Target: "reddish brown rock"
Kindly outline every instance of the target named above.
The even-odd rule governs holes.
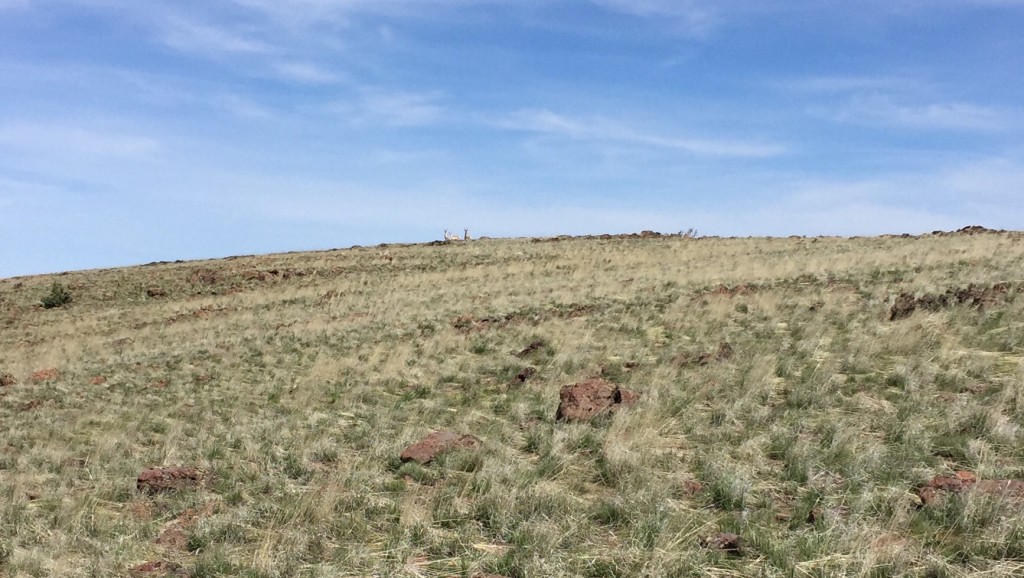
[[[40,383],[57,379],[60,375],[60,371],[53,368],[36,371],[28,379],[34,383]]]
[[[458,449],[472,449],[480,446],[480,440],[474,436],[458,434],[449,430],[433,432],[418,442],[407,447],[401,454],[400,459],[404,462],[414,461],[422,465],[426,465],[432,461],[439,455],[445,452]]]
[[[701,541],[701,545],[706,548],[720,550],[735,554],[741,554],[744,544],[744,540],[739,535],[725,532],[720,532]]]
[[[511,380],[510,385],[516,385],[523,384],[534,375],[537,371],[535,367],[528,367],[530,366],[524,368]]]
[[[545,342],[542,340],[535,340],[522,350],[515,354],[516,357],[523,358],[529,355],[545,346]]]
[[[12,374],[4,374],[0,376],[0,387],[6,388],[17,384],[17,381]]]
[[[171,467],[167,468],[156,468],[145,470],[137,478],[137,490],[152,494],[197,486],[201,480],[201,474],[196,470],[189,467]]]
[[[89,381],[90,385],[101,385],[106,384],[107,380],[105,376],[95,376]]]
[[[166,297],[166,292],[163,288],[153,286],[146,289],[146,295],[151,298],[159,298]]]
[[[618,411],[621,407],[633,405],[639,397],[638,393],[621,388],[617,385],[599,378],[594,378],[576,384],[563,387],[560,392],[560,402],[556,414],[555,419],[559,421],[585,421],[601,415],[610,415]]]
[[[900,293],[895,299],[888,316],[889,321],[896,321],[908,317],[918,309],[935,312],[948,307],[963,305],[976,308],[987,307],[998,303],[1007,299],[1013,288],[1009,283],[997,283],[990,287],[971,284],[966,287],[948,289],[945,293],[935,294],[925,294],[915,298],[914,294],[906,292]]]

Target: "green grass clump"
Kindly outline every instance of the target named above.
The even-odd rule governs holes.
[[[49,309],[61,307],[70,303],[73,299],[70,291],[60,283],[54,282],[51,286],[50,291],[41,301],[44,308]]]

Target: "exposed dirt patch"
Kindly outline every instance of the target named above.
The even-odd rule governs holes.
[[[414,444],[407,447],[401,454],[400,458],[402,462],[414,461],[422,465],[426,465],[432,461],[439,455],[445,452],[460,449],[473,449],[480,446],[480,440],[474,436],[459,434],[449,430],[445,430],[432,433]]]
[[[152,519],[154,514],[152,506],[148,500],[144,498],[139,498],[131,501],[128,505],[128,510],[136,520],[144,521],[148,521]]]
[[[309,269],[298,269],[287,268],[283,269],[270,269],[264,272],[270,276],[267,278],[277,278],[287,280],[297,277],[299,278],[308,276],[314,273],[316,271]],[[327,276],[333,276],[343,271],[343,269],[337,268],[329,271]]]
[[[29,377],[29,381],[35,383],[39,383],[51,381],[58,379],[60,376],[60,371],[57,369],[51,368],[40,370],[35,372]]]
[[[555,416],[556,420],[569,422],[590,420],[595,417],[603,415],[611,415],[623,407],[632,406],[641,394],[628,390],[622,389],[618,385],[599,378],[594,378],[576,384],[564,386],[560,392],[560,402]]]
[[[471,315],[465,315],[454,318],[450,323],[453,328],[465,333],[503,327],[525,323],[531,323],[535,324],[545,320],[554,319],[576,318],[594,313],[598,308],[591,304],[569,303],[571,304],[554,304],[542,309],[525,309],[513,311],[502,315],[475,318]]]
[[[179,564],[173,562],[163,561],[150,561],[131,568],[129,572],[131,576],[160,577],[184,577],[189,575],[188,571]]]
[[[905,292],[899,294],[890,309],[888,319],[894,321],[908,317],[918,309],[930,311],[936,311],[958,305],[966,305],[972,307],[981,307],[990,306],[1004,300],[1012,289],[1008,283],[999,283],[989,287],[982,287],[972,284],[965,288],[950,289],[940,294],[924,294],[918,297],[911,293]]]
[[[704,487],[702,483],[698,481],[694,480],[685,480],[682,485],[682,490],[685,495],[689,496],[693,496],[703,491]]]
[[[99,376],[95,376],[89,380],[89,385],[102,385],[107,382],[107,378],[101,375]]]
[[[38,408],[44,405],[44,401],[39,399],[34,399],[20,405],[18,408],[18,412],[25,412],[33,410]]]
[[[187,312],[178,313],[168,318],[166,322],[168,324],[174,323],[189,319],[208,319],[219,313],[227,311],[227,307],[214,307],[209,305],[205,305],[197,309]]]
[[[712,296],[719,296],[732,297],[750,295],[757,293],[759,289],[757,286],[748,284],[741,284],[730,287],[724,284],[719,284],[711,289],[703,290],[698,293],[697,297]]]
[[[154,541],[155,544],[162,546],[170,550],[183,552],[188,550],[188,535],[182,527],[176,525],[172,525],[163,529]]]
[[[322,306],[327,304],[331,301],[337,298],[339,295],[338,291],[333,289],[328,291],[319,297],[317,301],[317,306]]]
[[[991,495],[1018,500],[1024,500],[1024,480],[980,480],[974,485],[974,490]]]
[[[968,491],[980,492],[989,495],[1019,501],[1024,500],[1024,480],[981,480],[974,473],[967,471],[957,471],[951,476],[937,476],[916,490],[922,505],[926,506],[940,503],[946,495],[960,493]]]
[[[145,470],[138,475],[137,484],[138,491],[152,494],[196,487],[201,481],[201,475],[199,471],[190,467],[171,467],[167,468],[156,468]]]
[[[724,361],[732,358],[735,354],[734,350],[729,342],[721,342],[715,350],[701,353],[685,352],[676,355],[672,360],[673,364],[680,367],[696,365],[703,366],[707,365],[713,362]]]
[[[154,542],[167,548],[178,551],[188,551],[188,535],[187,530],[197,524],[203,519],[213,514],[217,510],[215,502],[209,502],[199,509],[190,508],[185,510],[176,518],[166,524]]]
[[[192,271],[188,277],[188,282],[194,285],[202,284],[203,285],[214,285],[221,279],[215,270],[207,268],[200,268]]]
[[[247,270],[242,272],[242,276],[243,280],[248,281],[256,281],[263,282],[274,277],[269,272],[257,270],[253,269],[254,270]]]

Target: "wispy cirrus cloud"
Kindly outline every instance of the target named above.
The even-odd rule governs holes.
[[[684,31],[696,34],[705,34],[721,21],[719,10],[720,4],[687,0],[590,0],[594,4],[609,11],[640,17],[666,19],[678,26],[682,26]]]
[[[920,104],[899,102],[895,98],[881,94],[856,95],[847,102],[830,109],[816,109],[818,113],[839,122],[895,126],[919,129],[982,131],[997,131],[1006,129],[1011,121],[1007,112],[994,107],[983,106],[964,102],[937,102]]]
[[[89,156],[123,158],[137,158],[148,157],[158,152],[161,147],[160,141],[152,137],[118,131],[69,126],[61,124],[19,122],[0,124],[0,148],[5,149],[10,153],[21,153],[35,156],[41,153],[49,154],[57,152],[67,155]]]
[[[254,31],[234,30],[225,25],[201,22],[186,16],[181,12],[168,15],[157,22],[159,36],[166,45],[179,51],[203,55],[236,54],[266,54],[274,51],[272,45],[255,37]]]
[[[272,65],[273,71],[282,79],[308,84],[335,84],[346,79],[347,75],[310,62],[296,61],[280,61]]]
[[[603,117],[587,118],[574,118],[543,109],[529,109],[517,112],[492,122],[496,127],[510,130],[554,135],[581,141],[609,142],[672,150],[694,155],[736,157],[763,158],[776,156],[786,153],[786,148],[779,144],[756,141],[670,136],[640,130],[626,124]]]
[[[839,123],[894,127],[922,130],[951,130],[993,132],[1005,130],[1019,124],[1014,111],[1005,108],[950,98],[951,90],[912,76],[821,76],[768,82],[767,85],[786,92],[795,93],[807,100],[806,110],[815,116]]]
[[[330,114],[344,118],[349,124],[360,125],[377,123],[395,127],[417,127],[435,124],[443,118],[445,110],[442,104],[442,93],[435,92],[392,91],[374,88],[362,88],[349,100],[337,101],[328,105],[326,109]]]
[[[819,94],[848,93],[867,91],[899,91],[916,90],[920,88],[921,82],[904,76],[868,76],[847,75],[843,76],[817,76],[779,81],[775,80],[767,82],[770,86],[788,91]]]

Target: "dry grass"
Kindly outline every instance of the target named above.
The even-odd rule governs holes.
[[[1017,502],[968,493],[922,508],[913,491],[935,475],[968,468],[984,478],[1024,479],[1024,237],[1012,233],[914,238],[716,239],[495,240],[254,257],[0,280],[0,373],[16,378],[0,397],[0,576],[122,576],[143,561],[166,561],[194,576],[595,576],[1007,576],[1024,574],[1024,517]],[[588,425],[554,422],[559,387],[599,374],[643,394],[634,408]],[[898,293],[938,293],[971,285],[1010,284],[1008,293],[980,307],[955,305],[889,322],[888,310]],[[474,434],[484,442],[479,450],[447,454],[428,466],[399,463],[401,448],[440,427]],[[192,465],[207,474],[202,487],[151,496],[135,490],[135,478],[144,467]],[[741,535],[746,545],[738,555],[702,547],[704,539],[722,530]],[[69,288],[75,300],[66,308],[37,307],[56,280]],[[730,342],[734,357],[694,361]],[[538,370],[524,385],[508,383],[526,365]],[[546,344],[522,359],[513,355],[536,339]]]

